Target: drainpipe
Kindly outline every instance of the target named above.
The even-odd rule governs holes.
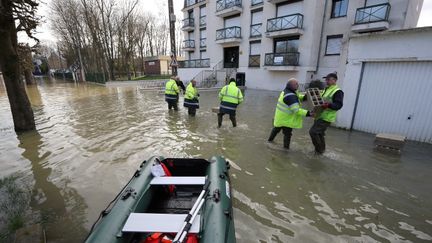
[[[318,52],[318,56],[316,65],[316,69],[315,74],[317,74],[318,69],[319,65],[321,52],[322,42],[324,27],[324,25],[326,17],[326,9],[328,1],[329,0],[325,0],[324,7],[324,11],[322,20],[322,24],[321,29],[320,38]]]
[[[353,113],[351,121],[350,128],[349,130],[352,131],[355,119],[357,109],[358,105],[359,96],[362,83],[363,79],[364,70],[365,66],[365,62],[362,62],[360,77],[360,79],[358,85],[357,91],[356,98],[354,106]]]

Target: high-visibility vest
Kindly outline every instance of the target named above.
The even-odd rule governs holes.
[[[189,84],[186,89],[185,95],[185,99],[188,99],[193,100],[198,98],[198,91],[196,87],[193,87],[192,83],[189,83]]]
[[[322,93],[321,95],[324,101],[324,102],[331,103],[334,95],[340,89],[336,84],[326,88]],[[322,111],[318,117],[318,119],[321,119],[328,122],[333,122],[337,119],[336,118],[337,111],[329,108],[327,108]]]
[[[197,88],[193,86],[190,82],[186,89],[184,100],[184,106],[190,108],[199,108],[198,93]]]
[[[177,96],[179,93],[179,89],[177,85],[175,80],[171,79],[166,83],[165,90],[165,95],[167,96],[166,98],[174,96]]]
[[[297,93],[290,92],[286,93],[282,91],[278,99],[278,102],[276,106],[274,121],[274,127],[302,128],[303,117],[305,117],[307,113],[307,110],[301,108],[301,104],[300,100],[305,96]],[[284,102],[284,98],[288,96],[296,96],[298,102],[288,105]]]
[[[219,97],[222,102],[226,102],[234,104],[240,104],[243,100],[243,96],[240,89],[236,86],[235,82],[231,82],[230,84],[223,87],[219,93]]]

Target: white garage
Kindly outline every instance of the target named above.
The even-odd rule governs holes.
[[[432,143],[432,50],[429,45],[432,41],[432,28],[428,27],[360,35],[352,38],[349,43],[346,69],[340,85],[345,93],[344,106],[338,115],[337,126],[372,133],[390,133],[404,135],[410,140]]]
[[[363,75],[360,81],[360,87],[357,105],[354,115],[353,129],[373,133],[392,133],[404,135],[411,140],[426,142],[432,142],[432,62],[423,61],[425,62],[366,62],[364,65]]]

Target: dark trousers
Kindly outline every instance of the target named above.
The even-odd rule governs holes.
[[[290,142],[292,134],[292,128],[286,127],[274,127],[272,130],[270,135],[268,139],[269,142],[272,142],[278,133],[282,130],[284,135],[284,148],[285,148],[289,149],[290,145]]]
[[[173,102],[175,101],[169,101],[167,102],[168,104],[168,109],[170,110],[172,107],[176,112],[178,109],[178,105],[177,101]]]
[[[196,114],[196,107],[188,107],[188,114],[191,116],[195,116]]]
[[[236,115],[235,113],[231,113],[230,112],[229,117],[232,123],[233,127],[236,127]],[[222,112],[218,113],[218,127],[221,127],[223,118],[223,115],[227,114],[225,113],[220,113]]]
[[[313,145],[314,143],[315,148],[315,152],[321,154],[325,151],[326,147],[325,140],[325,133],[326,129],[330,126],[330,122],[325,121],[321,119],[316,120],[311,128],[310,128],[309,132]]]

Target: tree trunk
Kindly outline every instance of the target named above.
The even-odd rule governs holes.
[[[12,14],[12,2],[9,0],[0,0],[0,25],[0,69],[2,70],[5,84],[13,118],[15,131],[19,132],[21,131],[36,130],[33,111],[26,93],[24,84],[20,77],[20,70],[17,52],[17,32]]]
[[[35,81],[31,70],[27,69],[25,70],[24,71],[24,75],[26,84],[29,85],[35,84]]]

